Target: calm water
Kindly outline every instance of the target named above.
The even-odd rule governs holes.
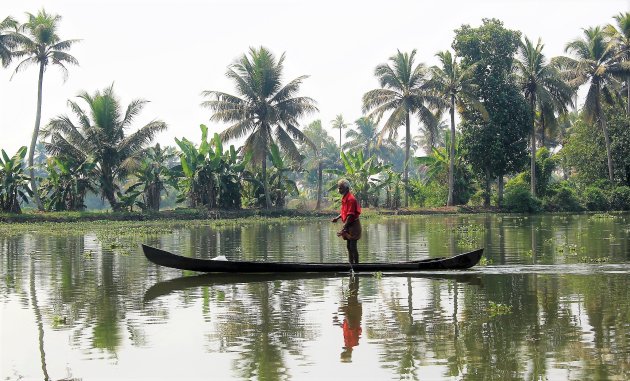
[[[610,216],[560,215],[526,217],[493,215],[425,216],[364,220],[364,236],[359,245],[362,261],[390,261],[445,256],[485,246],[485,263],[469,271],[422,274],[348,276],[203,276],[155,266],[146,261],[137,246],[141,241],[185,255],[209,258],[222,254],[231,259],[282,261],[345,261],[345,246],[335,236],[335,226],[326,221],[239,222],[213,228],[197,223],[105,223],[17,226],[0,225],[0,373],[2,380],[223,379],[285,380],[358,378],[365,379],[440,379],[463,380],[499,379],[630,380],[630,214]]]

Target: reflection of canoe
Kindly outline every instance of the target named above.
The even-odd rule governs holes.
[[[217,286],[231,284],[246,284],[259,282],[286,281],[314,279],[321,279],[339,277],[349,277],[348,272],[343,273],[284,273],[276,274],[270,273],[244,274],[232,274],[228,273],[216,274],[204,274],[192,276],[186,276],[159,282],[147,289],[144,295],[144,302],[146,303],[161,296],[167,295],[175,292],[205,286]],[[481,285],[482,281],[480,275],[473,272],[432,272],[414,273],[396,272],[394,273],[382,273],[383,277],[401,277],[429,279],[452,280],[473,285]],[[363,276],[368,277],[374,276],[370,274],[356,274],[357,277]]]
[[[356,272],[386,272],[440,270],[457,270],[470,268],[478,263],[484,250],[481,249],[447,258],[435,258],[417,261],[390,263],[362,263],[351,265],[347,263],[317,263],[295,262],[268,262],[246,261],[228,261],[201,259],[180,256],[166,251],[148,246],[142,245],[145,256],[152,262],[165,267],[202,272],[251,273],[269,273],[312,272],[320,273],[325,272],[347,272],[352,270]]]

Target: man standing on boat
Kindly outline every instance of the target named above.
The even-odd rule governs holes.
[[[342,229],[337,232],[337,236],[342,238],[347,241],[347,246],[349,262],[353,264],[359,263],[359,257],[357,243],[361,236],[362,229],[359,219],[361,212],[361,208],[355,197],[350,191],[350,185],[347,179],[340,179],[337,184],[339,193],[343,196],[341,202],[341,210],[339,215],[331,220],[335,224],[340,218],[344,224]]]

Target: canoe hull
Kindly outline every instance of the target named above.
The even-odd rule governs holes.
[[[142,245],[143,252],[149,261],[161,266],[185,270],[201,272],[228,273],[275,273],[316,272],[321,273],[348,272],[352,270],[356,272],[386,272],[409,271],[452,270],[460,270],[470,268],[478,263],[483,253],[483,249],[477,250],[447,258],[438,258],[419,261],[388,263],[362,263],[351,265],[347,263],[318,263],[296,262],[262,262],[240,261],[226,261],[202,259],[185,257],[146,245]]]

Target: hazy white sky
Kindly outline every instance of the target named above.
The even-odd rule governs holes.
[[[84,90],[92,93],[113,83],[115,91],[125,107],[133,99],[142,98],[150,101],[136,122],[135,129],[154,119],[164,120],[170,128],[158,136],[158,143],[173,145],[175,136],[200,141],[199,123],[206,123],[212,132],[220,132],[226,126],[209,123],[210,111],[200,107],[202,90],[217,90],[234,93],[233,84],[224,77],[227,66],[253,46],[264,45],[278,56],[285,52],[285,83],[300,75],[310,75],[302,86],[301,95],[315,98],[320,112],[304,118],[303,125],[320,118],[327,128],[334,116],[341,113],[348,122],[361,117],[361,97],[367,91],[379,86],[373,72],[376,65],[384,62],[399,49],[403,51],[417,50],[417,61],[431,65],[438,64],[434,53],[450,48],[456,28],[464,24],[479,26],[482,18],[498,18],[510,29],[519,30],[531,39],[543,38],[547,57],[564,54],[564,47],[567,42],[580,36],[582,28],[613,22],[612,15],[630,10],[630,0],[444,0],[440,1],[384,0],[380,1],[304,0],[0,0],[0,19],[10,15],[22,22],[26,12],[35,13],[43,7],[47,12],[63,16],[58,33],[64,39],[82,39],[69,52],[81,62],[79,67],[69,67],[69,79],[64,83],[59,69],[51,68],[45,73],[43,96],[42,127],[53,117],[64,114],[70,115],[66,102]],[[21,146],[29,144],[34,124],[36,107],[37,67],[32,67],[11,77],[15,64],[6,69],[0,68],[0,146],[11,155]]]

